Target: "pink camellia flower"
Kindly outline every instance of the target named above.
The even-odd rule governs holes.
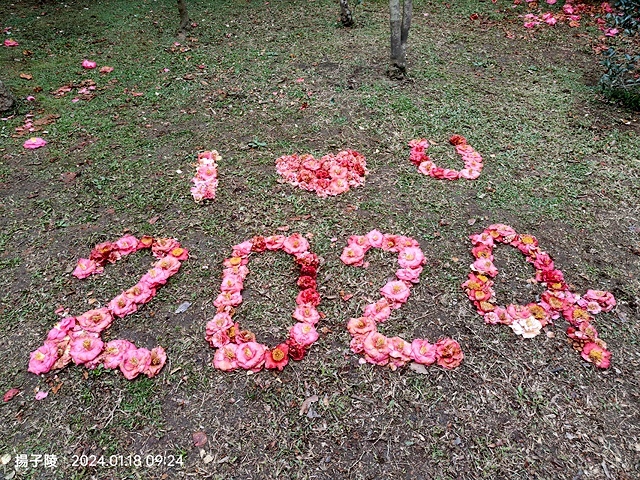
[[[238,349],[238,345],[234,343],[230,343],[218,349],[214,355],[213,366],[217,369],[224,371],[230,371],[234,370],[238,368],[238,362],[236,353]]]
[[[434,171],[436,168],[435,164],[431,161],[428,160],[421,162],[418,167],[418,169],[422,174],[427,175],[433,175]]]
[[[367,335],[371,332],[376,330],[376,323],[373,318],[364,316],[365,317],[352,318],[348,321],[347,325],[347,329],[352,336],[358,336],[363,337]]]
[[[264,364],[265,348],[263,345],[256,342],[249,342],[240,344],[239,343],[236,352],[237,363],[239,367],[247,370],[258,371],[261,369]]]
[[[455,170],[448,169],[444,169],[443,173],[442,174],[442,178],[449,180],[455,180],[459,178],[459,172]]]
[[[552,26],[556,24],[557,23],[557,19],[554,17],[552,13],[548,12],[544,14],[543,14],[542,18],[545,23]],[[554,2],[555,4],[555,0],[553,0]]]
[[[218,296],[214,302],[214,306],[219,307],[224,307],[231,306],[231,307],[239,305],[242,301],[242,297],[240,292],[221,292]]]
[[[288,364],[289,356],[288,354],[289,350],[289,345],[286,343],[282,343],[273,349],[265,351],[265,368],[270,369],[277,369],[282,371],[284,367]]]
[[[119,367],[123,360],[125,353],[130,349],[136,349],[135,345],[128,341],[124,340],[112,340],[106,344],[101,356],[103,367],[109,369],[115,369]]]
[[[233,274],[229,275],[223,275],[223,277],[220,288],[221,291],[234,292],[240,292],[243,288],[243,281],[238,275]]]
[[[215,348],[219,348],[224,346],[231,342],[228,332],[228,330],[218,330],[209,335],[207,334],[206,338],[210,345]]]
[[[104,269],[95,262],[95,261],[88,259],[81,258],[78,261],[77,265],[72,274],[73,275],[80,279],[83,279],[95,273],[100,273]]]
[[[265,244],[267,249],[270,250],[277,250],[283,247],[284,242],[286,239],[286,237],[282,235],[273,235],[275,236],[270,236],[265,238]]]
[[[150,269],[147,273],[140,278],[139,283],[147,285],[149,288],[154,289],[161,285],[164,285],[172,274],[168,270],[164,270],[160,268],[154,268],[156,267]]]
[[[161,269],[167,272],[167,278],[173,275],[178,272],[181,266],[181,262],[177,259],[171,255],[167,255],[167,256],[159,260],[154,264],[153,268]]]
[[[483,315],[485,322],[489,324],[503,324],[510,325],[513,323],[513,319],[507,313],[506,309],[500,307],[496,307],[493,311],[487,312]]]
[[[403,249],[398,256],[398,262],[402,268],[407,268],[412,269],[416,268],[420,266],[425,262],[425,258],[422,252],[419,248],[415,247],[409,247]]]
[[[188,250],[182,247],[176,247],[170,251],[168,255],[180,261],[184,261],[185,260],[189,257],[189,253]]]
[[[139,240],[132,235],[126,235],[118,239],[115,243],[115,247],[117,248],[121,255],[127,255],[134,252],[138,250]]]
[[[318,333],[313,325],[308,323],[299,322],[290,328],[289,332],[290,336],[295,342],[304,347],[306,347],[314,343],[319,337]]]
[[[483,244],[489,247],[494,247],[494,239],[490,234],[486,232],[481,233],[472,235],[469,237],[473,245]]]
[[[306,323],[314,325],[319,321],[320,316],[317,310],[314,305],[310,304],[301,304],[303,305],[298,305],[292,315],[294,318],[300,322]]]
[[[411,344],[411,356],[416,363],[427,365],[430,365],[436,362],[437,354],[437,349],[436,345],[430,343],[426,340],[422,339],[414,339]]]
[[[510,326],[516,335],[520,335],[524,338],[532,338],[536,336],[540,333],[542,326],[541,322],[534,317],[530,316],[526,318],[514,318]]]
[[[150,287],[144,283],[138,283],[123,293],[135,303],[139,305],[144,304],[150,301],[156,294],[156,289]]]
[[[145,372],[149,367],[151,363],[151,355],[149,350],[145,348],[134,348],[130,348],[124,353],[122,361],[119,366],[121,371],[125,377],[129,380],[136,378],[141,373]]]
[[[390,357],[399,361],[403,363],[396,363],[396,366],[400,366],[403,365],[411,359],[412,345],[399,337],[392,337],[388,338],[389,354]]]
[[[7,47],[14,47],[19,45],[19,43],[13,39],[9,38],[4,40],[4,45]]]
[[[611,293],[606,291],[592,290],[587,290],[587,291],[583,298],[588,301],[596,301],[601,307],[603,312],[609,312],[615,307],[616,303],[615,297]]]
[[[350,344],[350,348],[354,353],[358,354],[363,352],[364,350],[364,339],[365,337],[360,336],[356,336],[351,339]]]
[[[180,246],[179,242],[172,238],[158,238],[153,240],[152,249],[153,255],[157,258],[162,258],[168,254],[174,249]]]
[[[87,69],[94,69],[97,67],[97,63],[95,61],[91,61],[87,59],[84,59],[82,62],[82,68]]]
[[[478,258],[470,267],[471,269],[479,273],[494,277],[499,273],[497,269],[491,260],[482,258]]]
[[[380,291],[384,297],[393,302],[392,308],[399,308],[400,305],[406,302],[410,294],[410,290],[406,283],[402,281],[389,281]]]
[[[454,339],[444,339],[439,341],[436,343],[437,355],[437,363],[444,368],[451,369],[460,365],[464,357],[463,353],[459,344]]]
[[[546,0],[546,3],[550,5],[554,5],[557,1],[558,0]]]
[[[90,332],[100,333],[111,325],[113,318],[108,308],[97,309],[88,311],[77,317],[77,324],[83,329]]]
[[[58,352],[55,342],[47,341],[40,347],[31,353],[28,367],[28,371],[38,375],[42,373],[46,373],[51,370],[58,358]]]
[[[109,311],[114,315],[120,318],[137,311],[137,304],[129,297],[124,292],[119,295],[109,302],[108,307]]]
[[[236,245],[232,247],[232,255],[238,257],[243,257],[248,255],[250,254],[252,250],[253,244],[251,240],[249,240],[237,245]]]
[[[396,272],[396,277],[400,280],[408,282],[417,283],[419,282],[419,278],[421,273],[422,273],[423,269],[422,267],[412,269],[410,268],[398,269]]]
[[[390,317],[391,313],[391,308],[390,304],[386,298],[381,298],[378,302],[365,306],[363,316],[372,318],[376,322],[384,322]]]
[[[95,336],[88,334],[82,334],[71,339],[70,348],[70,354],[75,364],[83,364],[94,360],[102,351],[104,347],[104,343],[97,335]]]
[[[373,247],[377,248],[381,248],[384,237],[384,236],[380,231],[376,230],[372,230],[366,235],[370,245]]]
[[[365,250],[360,246],[356,244],[351,244],[345,247],[340,258],[343,263],[347,265],[359,266],[363,264],[364,254],[365,256]]]
[[[214,334],[219,331],[225,331],[233,326],[233,322],[232,318],[228,313],[224,312],[218,312],[206,325],[206,336],[208,337]]]
[[[39,137],[32,137],[27,140],[23,143],[23,147],[27,149],[36,149],[44,146],[48,143],[45,140]]]
[[[303,253],[309,249],[309,244],[307,240],[298,233],[295,233],[286,238],[282,247],[286,253],[293,254]]]
[[[150,353],[150,361],[148,367],[142,372],[150,378],[156,376],[163,367],[165,365],[167,356],[165,350],[159,346],[152,349]]]
[[[334,178],[330,183],[327,192],[330,195],[338,195],[345,192],[349,189],[349,182],[342,178]]]
[[[478,178],[482,172],[478,169],[474,169],[466,168],[459,171],[459,178],[463,178],[468,180],[472,180]]]
[[[370,332],[364,340],[363,345],[363,350],[365,355],[365,359],[370,363],[381,365],[386,365],[389,361],[389,354],[390,350],[388,338],[378,332]]]
[[[76,324],[76,320],[75,317],[66,317],[55,325],[49,332],[47,336],[47,340],[52,341],[60,341],[64,339],[68,334],[68,332],[74,328]]]
[[[582,358],[600,368],[607,369],[610,365],[611,352],[603,348],[594,342],[588,342],[584,347],[581,353]]]

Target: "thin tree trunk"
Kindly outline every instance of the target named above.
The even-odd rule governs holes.
[[[341,21],[342,25],[346,27],[350,27],[354,25],[353,16],[348,4],[348,0],[340,0],[341,12]]]
[[[178,10],[180,17],[180,24],[178,30],[178,34],[182,34],[184,35],[189,26],[189,17],[186,5],[185,0],[177,0]]]
[[[406,76],[406,54],[407,44],[412,15],[412,0],[390,0],[390,16],[391,46],[390,63],[388,73],[390,77],[403,80]]]

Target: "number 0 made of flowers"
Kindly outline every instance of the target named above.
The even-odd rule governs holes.
[[[267,237],[257,236],[233,247],[232,256],[224,260],[223,276],[219,294],[214,303],[217,308],[217,313],[206,325],[206,339],[211,346],[218,349],[214,354],[213,365],[217,370],[230,371],[240,368],[257,372],[264,368],[282,370],[288,363],[289,359],[301,360],[309,348],[319,337],[314,325],[318,322],[320,315],[316,308],[320,302],[320,297],[316,289],[316,281],[319,259],[317,255],[310,252],[308,241],[297,232],[287,237],[280,235]],[[249,271],[247,266],[251,252],[261,253],[266,250],[282,250],[294,256],[301,273],[296,284],[301,289],[296,299],[296,308],[292,315],[298,322],[290,328],[288,340],[271,349],[256,341],[255,335],[247,330],[242,330],[239,324],[234,322],[235,307],[241,304],[243,283]]]
[[[598,337],[598,333],[592,322],[591,314],[610,311],[617,304],[611,292],[589,290],[581,297],[571,292],[564,278],[563,272],[555,267],[551,257],[539,248],[537,239],[531,235],[517,233],[512,227],[501,224],[493,224],[483,231],[470,237],[473,246],[472,251],[475,260],[471,267],[468,279],[462,286],[479,313],[488,324],[508,324],[516,334],[526,338],[531,338],[538,335],[542,328],[562,315],[569,323],[567,333],[574,348],[581,353],[582,358],[600,368],[607,368],[610,364],[611,353],[606,349],[606,343]],[[493,278],[497,276],[498,271],[494,264],[493,250],[496,243],[508,244],[516,248],[525,255],[526,261],[532,264],[536,270],[535,280],[542,283],[546,288],[539,302],[525,305],[510,305],[503,307],[494,305]]]
[[[347,329],[352,337],[350,345],[353,353],[364,353],[364,361],[377,365],[388,365],[393,371],[411,361],[425,365],[437,364],[448,369],[456,368],[462,362],[463,353],[458,342],[449,338],[442,339],[433,344],[424,339],[415,339],[410,343],[399,337],[387,337],[378,332],[377,323],[386,321],[390,316],[391,310],[400,308],[407,300],[410,294],[411,283],[418,283],[425,259],[417,241],[411,238],[398,235],[386,235],[374,230],[363,236],[351,236],[340,258],[346,265],[361,266],[366,252],[372,248],[379,248],[383,250],[398,253],[398,262],[401,268],[396,271],[396,280],[388,282],[381,290],[383,297],[375,303],[367,305],[362,316],[348,320]]]
[[[93,274],[102,273],[107,263],[114,263],[122,257],[143,249],[150,249],[158,260],[148,272],[142,276],[136,285],[123,292],[110,301],[106,307],[90,310],[76,317],[65,317],[50,330],[43,345],[31,353],[28,369],[31,373],[39,374],[62,368],[71,362],[93,369],[100,365],[108,369],[119,369],[129,381],[142,373],[152,378],[165,366],[166,354],[163,348],[159,346],[150,351],[145,348],[138,348],[132,343],[126,340],[114,340],[104,343],[100,334],[112,324],[114,317],[123,317],[137,311],[138,306],[149,302],[156,294],[156,290],[166,283],[169,278],[177,273],[183,261],[188,258],[188,253],[175,239],[146,237],[139,239],[131,235],[126,235],[114,242],[107,242],[96,245],[91,252],[89,259],[80,259],[72,274],[81,280]]]

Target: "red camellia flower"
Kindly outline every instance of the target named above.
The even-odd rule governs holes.
[[[467,143],[467,140],[461,135],[460,135],[455,134],[450,137],[449,141],[451,145],[457,146],[458,145],[462,145]]]
[[[317,286],[317,284],[313,277],[305,275],[303,275],[298,279],[297,284],[299,288],[304,289],[310,289],[308,288],[315,289]]]
[[[308,276],[314,278],[317,276],[317,267],[308,266],[302,265],[300,271],[302,275]]]
[[[265,238],[262,236],[254,236],[252,240],[252,251],[259,253],[264,252],[266,248]]]
[[[290,358],[296,361],[302,360],[305,355],[305,348],[290,338],[287,342],[289,350],[288,353]]]
[[[288,364],[289,356],[289,345],[286,343],[282,343],[271,350],[267,350],[265,353],[265,368],[270,369],[277,369],[281,371]]]
[[[314,306],[319,305],[320,301],[320,295],[316,290],[312,288],[308,288],[299,292],[296,301],[297,304],[310,304]]]

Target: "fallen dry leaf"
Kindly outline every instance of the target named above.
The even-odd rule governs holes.
[[[20,72],[19,77],[26,80],[30,80],[34,78],[33,77],[31,74],[21,73]]]
[[[345,293],[342,289],[340,292],[340,297],[341,297],[343,301],[347,301],[353,297],[354,295],[350,293]]]
[[[77,172],[65,172],[61,174],[61,179],[64,183],[68,184],[72,182],[77,176]]]
[[[6,392],[3,397],[3,401],[6,402],[10,401],[13,398],[20,392],[20,390],[16,388],[12,388]]]
[[[313,395],[304,400],[300,408],[299,415],[305,415],[308,411],[312,404],[318,401],[319,399],[317,395]]]
[[[63,383],[64,382],[60,382],[60,383],[52,387],[51,390],[53,394],[57,394],[61,387],[62,387]]]
[[[285,232],[290,230],[290,226],[286,225],[285,226],[277,227],[276,231],[277,230],[280,231]]]
[[[160,217],[158,216],[154,216],[148,220],[148,223],[152,225],[156,223]]]
[[[196,447],[200,447],[206,444],[208,440],[206,435],[205,432],[199,431],[198,432],[194,432],[192,435],[193,442]]]

